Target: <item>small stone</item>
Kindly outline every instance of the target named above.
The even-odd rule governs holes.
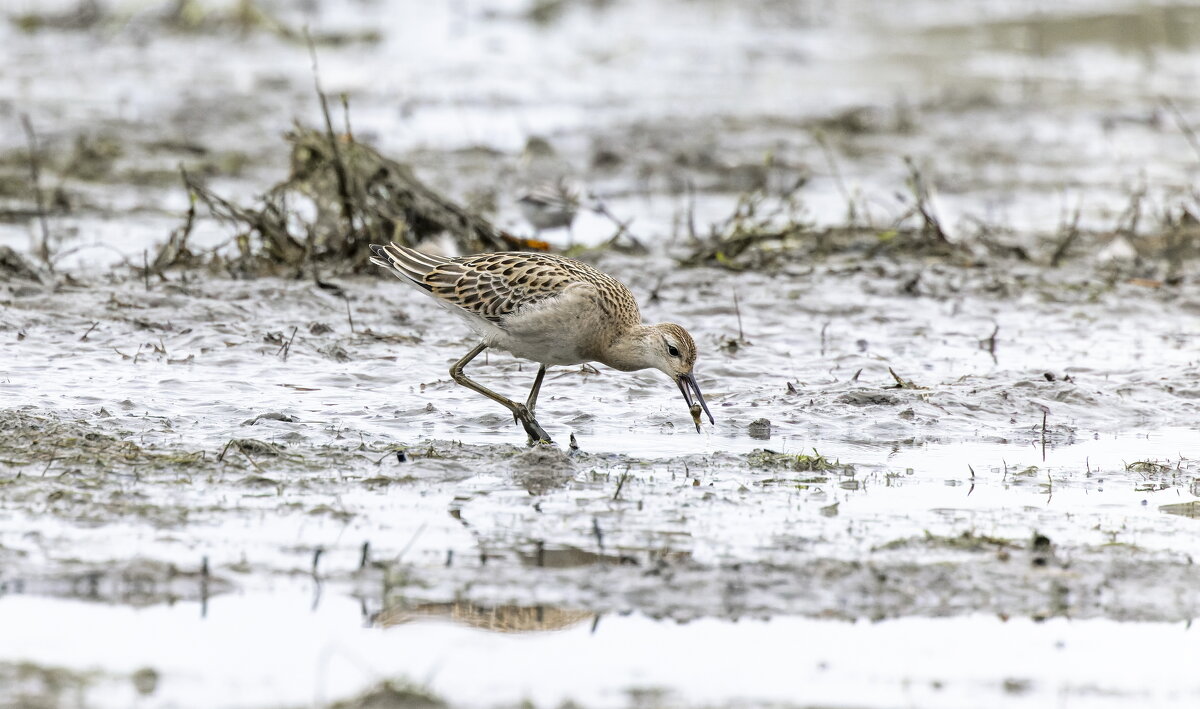
[[[878,406],[895,405],[900,401],[894,396],[888,393],[864,389],[847,392],[838,397],[838,402],[856,406],[861,406],[874,405]]]
[[[771,437],[771,432],[772,424],[767,418],[760,418],[750,423],[748,430],[750,437],[759,440],[769,440]]]
[[[326,347],[320,348],[317,351],[336,362],[343,362],[350,361],[352,358],[346,350],[338,344],[334,343]]]
[[[132,682],[136,691],[141,695],[145,696],[153,694],[157,690],[159,679],[159,674],[154,668],[144,667],[134,672],[131,677]]]
[[[294,417],[280,412],[270,412],[255,416],[242,422],[242,426],[250,426],[255,425],[262,420],[271,420],[289,423],[293,423],[297,421]]]

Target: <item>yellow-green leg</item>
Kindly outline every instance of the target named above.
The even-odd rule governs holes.
[[[527,399],[526,406],[532,415],[536,405],[536,401],[539,394],[541,385],[547,370],[547,368],[544,364],[539,366],[539,369],[535,377],[535,380]]]
[[[548,434],[543,430],[534,417],[532,411],[545,370],[544,366],[540,368],[527,404],[519,404],[489,389],[467,377],[463,371],[466,364],[472,360],[487,348],[486,344],[480,343],[451,367],[450,374],[455,382],[487,397],[506,407],[513,413],[515,421],[519,422],[533,441],[552,442]]]

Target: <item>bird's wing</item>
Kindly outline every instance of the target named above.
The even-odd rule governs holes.
[[[386,245],[369,245],[374,255],[370,260],[377,265],[386,268],[402,279],[431,293],[432,287],[424,279],[433,269],[452,263],[452,259],[433,255],[393,243]]]
[[[551,254],[523,252],[502,252],[450,259],[392,244],[385,246],[372,245],[373,261],[445,303],[501,326],[506,318],[526,308],[542,306],[570,291],[590,298],[596,306],[623,320],[641,322],[636,302],[627,288],[611,277],[579,261]]]
[[[458,259],[436,266],[425,275],[424,280],[434,296],[488,320],[502,325],[505,318],[525,308],[540,305],[560,296],[569,288],[590,285],[572,269],[564,267],[565,259],[543,254],[519,253],[493,253]]]

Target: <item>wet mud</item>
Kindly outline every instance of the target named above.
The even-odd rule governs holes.
[[[15,50],[0,79],[0,188],[0,626],[0,705],[24,706],[716,706],[894,706],[902,692],[916,706],[1040,706],[1055,698],[1091,708],[1143,700],[1188,707],[1200,694],[1190,674],[1136,658],[1194,656],[1200,483],[1200,280],[1197,276],[1196,15],[1190,6],[1067,8],[1053,15],[968,5],[909,9],[709,2],[700,10],[663,3],[510,3],[413,13],[403,4],[180,3],[171,12],[87,3],[39,3],[8,17],[0,41]],[[432,193],[518,239],[533,238],[590,262],[631,286],[647,320],[684,323],[698,343],[697,377],[717,423],[700,422],[662,374],[577,366],[549,370],[537,414],[556,445],[531,446],[506,410],[454,384],[447,369],[476,343],[461,324],[386,274],[372,274],[354,236],[340,243],[336,176],[299,184],[285,131],[324,135],[304,26],[311,26],[337,146],[403,164]],[[602,200],[608,214],[581,213],[572,233],[533,233],[514,199],[529,180],[564,168]],[[537,366],[489,351],[467,367],[480,383],[520,399]],[[288,258],[273,258],[266,231],[197,197],[200,187],[242,209],[272,213]],[[741,684],[673,661],[699,653],[755,679]],[[79,641],[69,654],[47,638],[74,630]],[[394,213],[368,235],[406,228]],[[1127,678],[1164,673],[1156,691]],[[1121,668],[1110,666],[1116,645],[1132,649]],[[1039,665],[1005,651],[1017,642]]]

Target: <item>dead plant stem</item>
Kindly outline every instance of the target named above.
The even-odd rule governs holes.
[[[304,32],[311,59],[314,85],[321,106],[326,128],[326,135],[334,160],[334,168],[342,210],[342,215],[346,222],[349,233],[353,235],[354,229],[353,209],[349,192],[347,174],[345,167],[334,131],[327,98],[320,81],[318,60],[315,46],[306,26]]]
[[[28,115],[23,113],[20,118],[26,137],[29,154],[29,167],[34,190],[37,211],[42,238],[41,242],[38,247],[38,256],[52,273],[53,267],[50,252],[50,233],[44,196],[42,190],[40,180],[40,150],[36,134],[31,120]]]
[[[1196,153],[1198,159],[1200,159],[1200,137],[1190,125],[1177,106],[1169,97],[1164,96],[1159,99],[1169,112],[1191,147]]]

